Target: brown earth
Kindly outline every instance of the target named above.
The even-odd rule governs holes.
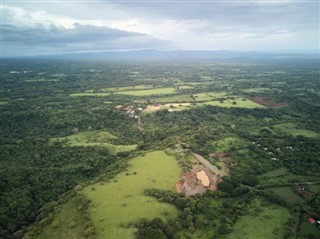
[[[204,168],[196,168],[189,172],[182,173],[180,176],[180,180],[176,183],[176,189],[178,193],[184,193],[188,196],[192,196],[198,194],[203,193],[207,190],[216,190],[218,182],[222,181],[221,180],[220,176],[213,173],[211,171]],[[199,173],[203,174],[204,172],[207,177],[209,181],[209,183],[204,182],[200,179],[199,181],[198,177]]]
[[[287,104],[285,103],[275,103],[270,100],[269,99],[257,96],[253,96],[255,97],[250,97],[250,100],[254,101],[256,103],[264,106],[270,108],[274,108],[287,106]]]

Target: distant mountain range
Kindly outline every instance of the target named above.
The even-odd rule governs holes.
[[[137,59],[146,60],[151,59],[158,60],[156,59],[163,60],[186,59],[251,59],[255,59],[265,58],[269,59],[280,58],[319,58],[319,54],[315,53],[272,53],[256,52],[252,51],[248,52],[234,51],[223,50],[215,51],[200,51],[192,50],[185,51],[181,50],[171,51],[145,50],[138,50],[134,51],[111,51],[95,53],[75,53],[67,54],[51,55],[35,56],[31,58],[43,58],[56,59],[60,58],[69,59],[107,59],[130,60]]]

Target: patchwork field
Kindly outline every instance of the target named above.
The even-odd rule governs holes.
[[[175,191],[175,184],[179,178],[180,168],[175,158],[166,154],[162,151],[154,151],[133,159],[129,161],[128,171],[120,174],[111,182],[103,185],[99,183],[87,187],[83,190],[83,194],[91,200],[93,205],[90,210],[91,216],[97,232],[97,238],[120,239],[134,238],[134,228],[126,228],[125,226],[129,223],[135,222],[140,219],[144,218],[151,219],[159,217],[165,220],[176,216],[177,212],[173,205],[158,202],[155,198],[149,197],[144,195],[143,190],[152,188]]]
[[[80,132],[76,134],[73,134],[68,136],[55,138],[51,138],[49,142],[62,142],[67,146],[95,146],[106,147],[111,154],[115,154],[119,152],[123,152],[130,151],[136,149],[137,145],[119,145],[111,144],[112,140],[119,138],[118,137],[111,134],[111,133],[104,131],[86,131],[84,132]]]
[[[268,238],[277,239],[284,238],[284,232],[285,234],[284,226],[290,215],[288,210],[284,208],[274,204],[270,204],[266,202],[259,200],[255,200],[249,207],[249,212],[245,215],[238,219],[238,220],[235,224],[231,233],[225,237],[222,238],[227,239],[242,239],[244,238],[249,239]]]

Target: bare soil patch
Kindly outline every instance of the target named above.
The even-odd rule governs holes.
[[[256,103],[264,106],[270,108],[274,108],[287,106],[287,104],[285,103],[275,103],[271,101],[271,99],[261,97],[257,96],[253,96],[255,97],[250,97],[250,100],[254,101]]]
[[[176,189],[178,193],[184,193],[188,196],[192,196],[198,194],[204,193],[207,190],[215,190],[217,189],[217,185],[221,180],[221,176],[213,173],[209,170],[201,167],[202,168],[198,168],[194,169],[190,172],[185,172],[180,175],[180,179],[176,184]]]

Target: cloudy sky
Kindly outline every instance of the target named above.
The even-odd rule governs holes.
[[[1,9],[1,33],[2,53],[3,57],[14,56],[57,54],[73,52],[92,52],[148,49],[165,50],[216,50],[298,52],[314,52],[319,50],[319,14],[320,0],[294,1],[269,0],[251,1],[222,0],[202,1],[185,1],[179,0],[119,1],[38,1],[2,0]]]

